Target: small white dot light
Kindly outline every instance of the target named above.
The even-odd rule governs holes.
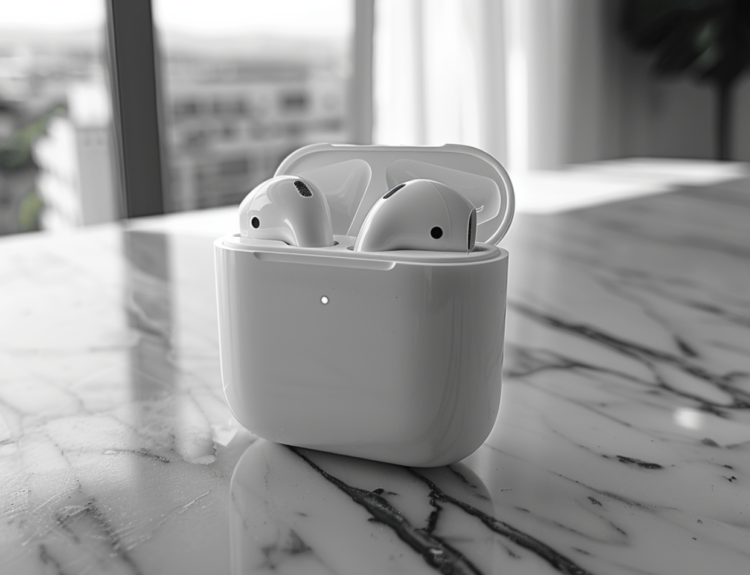
[[[329,303],[329,298],[326,296],[322,296],[320,300],[323,305],[325,305]]]

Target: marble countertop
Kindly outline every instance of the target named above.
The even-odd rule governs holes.
[[[477,452],[454,466],[432,469],[410,469],[277,445],[254,437],[235,424],[223,398],[219,369],[211,238],[180,232],[159,232],[159,219],[148,230],[110,225],[62,235],[41,234],[0,240],[0,573],[130,573],[134,574],[207,573],[372,574],[389,573],[746,574],[750,567],[750,179],[558,214],[518,216],[504,245],[511,253],[502,409],[490,438]]]

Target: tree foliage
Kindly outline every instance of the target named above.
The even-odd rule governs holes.
[[[18,129],[8,141],[0,142],[0,172],[13,172],[36,167],[32,154],[32,146],[35,140],[46,131],[50,119],[55,115],[64,111],[61,107],[55,109]]]
[[[740,76],[750,69],[750,0],[623,0],[622,29],[632,44],[638,49],[654,53],[653,69],[658,73],[665,75],[689,75],[697,80],[711,83],[717,91],[719,156],[728,156],[729,130],[731,123],[731,92]]]

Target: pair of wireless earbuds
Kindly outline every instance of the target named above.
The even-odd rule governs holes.
[[[353,247],[353,251],[368,252],[399,250],[414,250],[468,252],[474,250],[478,211],[464,196],[440,182],[426,179],[415,179],[396,185],[377,201],[366,217]],[[240,205],[240,231],[242,237],[263,240],[276,240],[298,247],[323,247],[335,245],[330,210],[324,194],[311,181],[295,176],[277,176],[259,185],[249,193]]]

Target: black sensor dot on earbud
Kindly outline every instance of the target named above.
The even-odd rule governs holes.
[[[433,239],[438,239],[442,237],[443,233],[442,227],[436,226],[431,229],[430,234]]]
[[[253,217],[251,220],[251,224],[253,228],[257,229],[260,225],[260,222],[258,218],[257,217]]]

